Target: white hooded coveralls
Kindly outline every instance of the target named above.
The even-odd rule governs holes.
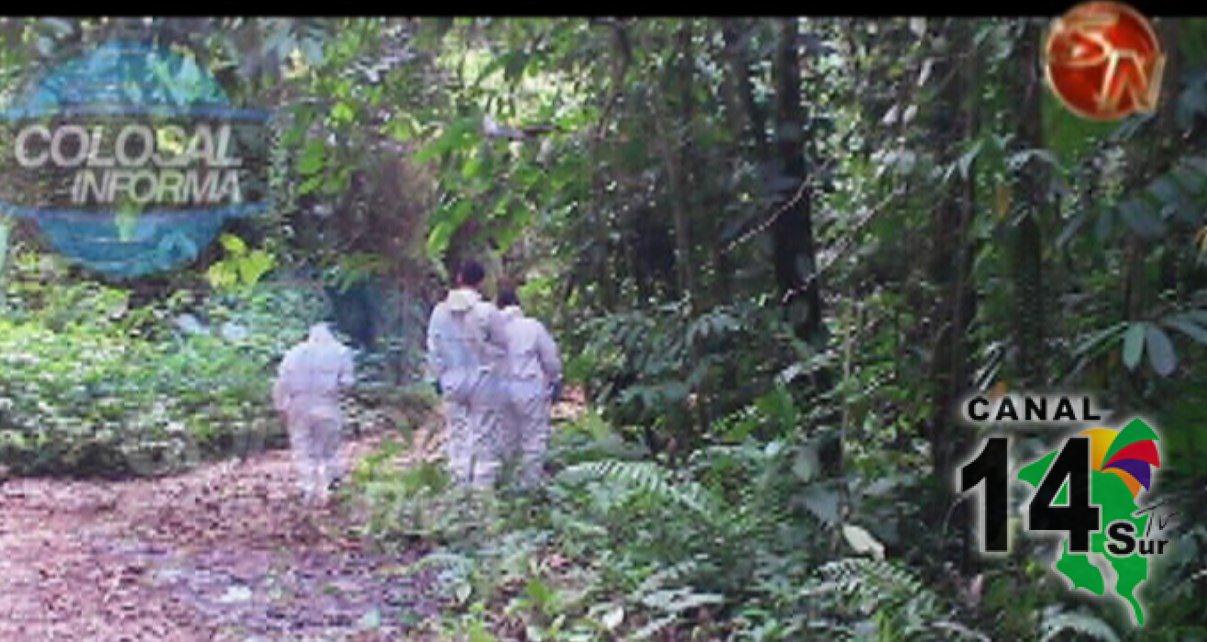
[[[501,466],[503,451],[500,416],[502,396],[495,371],[503,356],[503,344],[498,332],[499,313],[496,307],[471,288],[455,288],[432,310],[427,333],[428,374],[439,382],[448,429],[447,455],[456,482],[485,487],[495,484]]]
[[[507,397],[504,409],[504,424],[507,429],[508,456],[518,457],[518,477],[522,484],[530,485],[540,480],[544,457],[550,433],[550,413],[552,389],[562,381],[562,362],[556,344],[544,326],[537,320],[524,316],[519,306],[509,306],[500,311],[502,331],[506,345],[503,374],[506,380]]]
[[[352,351],[337,340],[325,324],[317,324],[310,329],[308,339],[290,349],[281,362],[273,389],[274,407],[284,414],[299,483],[307,502],[325,497],[332,481],[343,473],[339,457],[339,448],[344,419],[340,404],[339,392],[353,385],[355,379]]]

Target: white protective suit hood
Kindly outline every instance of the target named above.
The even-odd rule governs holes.
[[[562,376],[562,365],[559,352],[555,343],[545,327],[539,321],[525,316],[520,306],[508,306],[499,312],[502,319],[501,330],[506,342],[505,372],[513,380],[535,380],[542,383],[542,387],[560,380]]]
[[[488,372],[502,356],[503,348],[501,337],[495,337],[494,328],[497,322],[498,311],[492,303],[483,299],[480,293],[469,287],[458,287],[449,291],[445,299],[436,306],[429,321],[427,337],[428,374],[441,385],[447,398],[465,400],[484,374]]]
[[[462,314],[466,313],[482,300],[480,293],[470,288],[461,287],[450,290],[446,300],[450,311]]]
[[[342,344],[334,335],[327,324],[320,323],[311,327],[307,340],[293,347],[287,352],[280,365],[276,382],[273,389],[274,404],[278,410],[288,412],[301,405],[307,406],[317,404],[338,405],[338,392],[354,383],[354,366],[351,350]]]
[[[312,326],[309,331],[308,341],[312,342],[331,343],[338,343],[338,341],[331,331],[327,323],[319,323]]]

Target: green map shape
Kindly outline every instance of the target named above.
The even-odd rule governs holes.
[[[1105,560],[1118,574],[1113,593],[1132,606],[1135,623],[1143,627],[1145,616],[1136,594],[1138,588],[1148,577],[1148,559],[1137,552],[1125,557],[1111,554],[1106,550],[1107,539],[1106,528],[1114,522],[1123,520],[1133,523],[1136,529],[1134,535],[1138,538],[1145,532],[1150,514],[1132,517],[1138,509],[1134,498],[1124,482],[1116,474],[1091,471],[1091,504],[1100,506],[1102,531],[1090,535],[1090,550],[1085,553],[1070,553],[1067,535],[1063,540],[1060,558],[1053,566],[1055,570],[1069,579],[1075,590],[1083,588],[1101,597],[1105,591],[1105,582],[1102,572],[1095,564],[1095,560]],[[1059,451],[1055,451],[1021,469],[1018,474],[1019,479],[1037,488],[1048,472]],[[1068,488],[1066,483],[1057,494],[1055,504],[1068,504]]]

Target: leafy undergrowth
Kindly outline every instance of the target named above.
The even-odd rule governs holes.
[[[285,445],[284,432],[271,404],[269,390],[277,361],[290,346],[305,337],[308,325],[325,317],[329,304],[324,294],[267,282],[198,299],[190,290],[179,290],[165,301],[134,305],[132,291],[92,282],[58,283],[44,273],[54,261],[32,254],[19,257],[18,268],[7,282],[0,323],[0,463],[20,475],[151,476],[180,472],[210,458],[251,453],[261,448]],[[349,405],[361,424],[388,423],[388,418],[374,415],[381,395],[370,377]],[[399,399],[389,399],[389,407],[399,407]]]
[[[879,630],[900,631],[903,639],[986,639],[969,623],[968,606],[933,589],[898,561],[884,559],[884,547],[864,526],[838,518],[830,485],[797,462],[804,447],[731,446],[704,451],[679,470],[668,469],[622,441],[593,414],[555,431],[550,464],[554,476],[540,490],[524,492],[505,486],[497,493],[472,492],[451,486],[438,461],[413,461],[407,466],[397,466],[402,445],[388,445],[364,459],[353,480],[366,534],[385,545],[409,548],[422,541],[436,548],[412,569],[437,569],[443,614],[426,622],[424,630],[444,640],[668,640],[752,640],[857,639]],[[812,499],[793,502],[790,498],[811,489]]]
[[[589,414],[554,431],[549,480],[539,491],[522,492],[506,485],[494,493],[471,492],[451,486],[433,447],[425,457],[415,457],[416,446],[388,442],[364,459],[354,476],[350,497],[359,512],[362,533],[388,550],[432,549],[404,573],[433,572],[440,611],[416,629],[441,641],[671,641],[762,642],[801,640],[1122,640],[1128,628],[1108,604],[1073,600],[1047,571],[1042,550],[986,564],[973,576],[962,576],[939,557],[910,554],[928,547],[941,529],[927,528],[915,512],[920,487],[908,481],[821,478],[809,442],[712,446],[675,469],[624,442],[597,416]],[[1151,582],[1190,591],[1185,574],[1160,572]],[[1178,639],[1172,621],[1146,629],[1161,639]],[[1193,546],[1198,536],[1190,532],[1179,546]],[[837,495],[844,481],[848,498]]]

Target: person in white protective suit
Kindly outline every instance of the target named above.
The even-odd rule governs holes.
[[[500,417],[502,398],[495,371],[503,356],[503,343],[498,331],[499,312],[492,302],[484,300],[479,290],[486,273],[479,263],[467,261],[457,273],[457,284],[432,311],[427,332],[427,353],[429,374],[442,397],[445,417],[448,426],[447,455],[455,482],[482,488],[495,485],[502,465],[503,448]]]
[[[506,401],[504,407],[504,424],[507,430],[508,455],[518,461],[517,478],[523,486],[532,486],[542,477],[544,458],[550,434],[550,405],[559,398],[562,390],[562,363],[557,345],[542,323],[523,314],[516,292],[510,289],[500,291],[498,299],[502,320],[502,331],[506,345],[506,354],[501,376],[505,379]]]
[[[332,486],[343,474],[339,451],[344,420],[340,404],[340,392],[355,383],[354,364],[351,350],[338,341],[326,324],[316,324],[310,329],[308,339],[290,349],[281,362],[273,389],[274,406],[284,417],[288,431],[291,449],[304,499],[309,504],[326,501]]]

